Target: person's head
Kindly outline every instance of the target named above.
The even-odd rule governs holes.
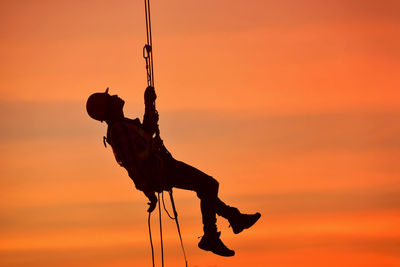
[[[123,112],[124,101],[116,95],[110,95],[108,92],[108,87],[105,92],[101,93],[95,93],[90,95],[86,103],[86,108],[88,115],[92,118],[101,122],[105,121],[108,122],[120,119],[124,117]]]

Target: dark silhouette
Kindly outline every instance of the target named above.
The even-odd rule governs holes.
[[[132,120],[125,117],[123,111],[124,101],[116,95],[109,95],[108,92],[92,94],[88,99],[86,108],[90,117],[101,122],[105,120],[108,125],[106,141],[111,145],[117,162],[126,169],[137,189],[143,191],[149,201],[148,212],[152,212],[156,206],[157,200],[155,192],[177,188],[195,191],[200,199],[204,234],[198,245],[201,249],[209,251],[222,256],[233,256],[235,252],[225,246],[220,238],[220,232],[217,232],[216,221],[216,213],[228,220],[235,234],[237,234],[253,225],[261,217],[260,213],[248,215],[240,213],[238,209],[227,205],[218,198],[218,191],[219,183],[212,177],[191,166],[179,161],[175,160],[165,147],[159,135],[158,124],[158,113],[155,108],[156,95],[153,87],[149,86],[145,91],[145,112],[142,124],[138,118]]]

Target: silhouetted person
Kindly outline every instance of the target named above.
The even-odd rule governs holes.
[[[138,118],[133,120],[125,117],[123,111],[124,101],[116,95],[109,95],[107,90],[103,93],[95,93],[88,98],[86,108],[90,117],[101,122],[105,121],[108,125],[106,140],[112,147],[117,162],[126,169],[136,188],[144,192],[150,202],[148,211],[152,212],[156,206],[157,200],[155,193],[164,190],[169,190],[173,187],[195,191],[200,199],[204,234],[198,245],[201,249],[209,251],[222,256],[234,256],[234,251],[227,248],[220,239],[220,232],[217,232],[216,221],[216,213],[228,220],[235,234],[237,234],[253,225],[261,217],[260,213],[248,215],[240,213],[238,209],[227,205],[218,198],[218,191],[219,183],[212,177],[189,165],[174,159],[164,146],[158,134],[158,114],[155,108],[156,95],[153,87],[147,87],[145,93],[145,112],[142,124]]]

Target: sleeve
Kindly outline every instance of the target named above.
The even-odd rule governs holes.
[[[153,87],[150,86],[146,88],[144,97],[145,101],[145,113],[143,119],[143,126],[144,130],[152,136],[154,135],[158,128],[158,122],[159,118],[158,113],[155,107],[155,105],[156,95]]]

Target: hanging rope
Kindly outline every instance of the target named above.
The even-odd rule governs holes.
[[[155,267],[154,256],[154,249],[152,240],[151,227],[151,212],[149,212],[148,219],[148,224],[149,236],[151,248],[152,256],[152,266]]]
[[[147,44],[144,46],[143,51],[143,58],[144,56],[146,62],[147,78],[147,82],[148,86],[150,86],[154,87],[154,74],[153,63],[152,40],[151,19],[150,6],[150,2],[149,0],[145,0],[145,10],[146,26]]]
[[[174,219],[176,223],[177,228],[180,240],[182,250],[184,257],[186,267],[188,267],[188,264],[186,255],[182,239],[180,228],[178,220],[178,215],[176,210],[175,203],[173,197],[173,193],[171,188],[169,191],[171,203],[173,209],[174,215]],[[164,202],[163,204],[165,205]],[[165,206],[164,207],[165,209]]]
[[[152,38],[151,21],[150,4],[150,0],[145,0],[145,12],[146,26],[146,30],[147,42],[143,48],[143,56],[145,60],[146,64],[147,80],[147,85],[153,87],[154,89],[154,72],[153,49]],[[156,136],[160,143],[160,144],[164,144],[160,136],[159,128],[157,126],[156,132]],[[154,107],[155,109],[155,103],[153,103]]]
[[[161,210],[160,201],[160,193],[158,193],[158,202],[159,218],[160,234],[161,252],[161,257],[162,267],[164,267],[164,256],[163,243],[162,224]],[[151,212],[149,212],[148,218],[148,222],[149,238],[151,247],[152,259],[152,266],[155,267],[154,252],[154,248],[152,239],[151,226]]]
[[[152,38],[151,21],[150,4],[150,0],[145,0],[145,10],[146,28],[147,42],[143,48],[143,56],[145,60],[146,65],[147,79],[147,85],[154,88],[154,72],[153,49]],[[183,244],[179,223],[177,217],[178,217],[171,188],[169,192],[174,215],[174,217],[171,216],[165,206],[163,191],[162,193],[162,197],[160,197],[160,193],[158,193],[158,203],[159,217],[160,231],[161,253],[162,267],[164,267],[164,257],[163,240],[162,227],[161,204],[161,198],[162,200],[164,209],[168,215],[171,219],[175,220],[176,223],[185,262],[185,266],[188,267],[188,265],[185,250]],[[152,242],[150,213],[149,211],[148,222],[148,226],[151,246],[152,256],[152,261],[153,267],[155,267],[153,242]],[[163,142],[160,136],[159,126],[156,130],[156,137],[160,143],[161,146],[163,146]],[[155,103],[153,103],[154,107],[155,109]]]
[[[159,218],[160,235],[161,251],[162,267],[164,267],[164,256],[163,241],[162,224],[161,208],[160,199],[160,193],[158,193],[158,202]]]
[[[162,200],[164,209],[166,213],[170,219],[175,220],[175,217],[171,216],[169,212],[166,208],[166,206],[164,200],[164,194],[163,193],[165,192],[162,192]]]
[[[169,192],[171,204],[173,211],[174,217],[171,216],[167,209],[165,205],[164,198],[164,192],[161,193],[161,197],[160,198],[160,193],[158,193],[158,205],[159,217],[160,231],[161,253],[162,266],[164,267],[164,258],[163,241],[161,212],[161,208],[160,204],[162,200],[163,203],[163,207],[165,211],[169,217],[170,218],[176,222],[177,229],[180,240],[181,247],[183,254],[185,262],[185,266],[188,267],[188,263],[187,258],[185,251],[181,233],[178,218],[178,214],[176,210],[175,202],[174,201],[172,189]],[[150,241],[152,254],[152,261],[153,267],[155,267],[154,254],[154,249],[152,240],[151,227],[151,222],[150,217],[151,213],[149,211],[148,221],[148,225]]]

